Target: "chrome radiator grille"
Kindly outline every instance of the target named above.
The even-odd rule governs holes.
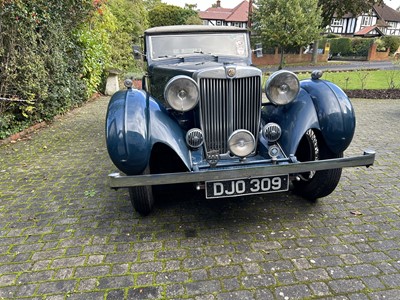
[[[206,151],[217,151],[221,154],[226,154],[228,151],[227,141],[231,133],[238,129],[245,129],[251,132],[257,140],[258,136],[261,105],[261,76],[254,76],[250,77],[230,79],[200,78],[200,93],[201,99],[200,101],[201,119],[204,134]]]

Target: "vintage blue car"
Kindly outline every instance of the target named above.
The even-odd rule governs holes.
[[[340,180],[342,168],[356,166],[371,166],[376,156],[372,150],[355,157],[343,158],[343,153],[352,140],[356,125],[353,107],[345,93],[335,84],[320,79],[322,72],[314,72],[311,79],[299,81],[294,73],[282,70],[270,75],[263,90],[263,72],[253,65],[248,30],[233,27],[193,26],[170,26],[147,29],[144,35],[144,51],[134,47],[135,56],[143,57],[147,65],[147,72],[142,81],[143,90],[133,89],[130,80],[126,82],[127,89],[113,94],[109,104],[106,119],[106,142],[110,158],[123,175],[115,173],[109,175],[111,188],[128,188],[134,210],[143,215],[150,213],[154,205],[153,187],[183,183],[193,183],[193,187],[198,190],[204,189],[206,198],[231,197],[292,190],[299,195],[312,200],[326,196],[333,192]]]

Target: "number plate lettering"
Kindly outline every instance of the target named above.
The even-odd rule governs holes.
[[[237,179],[232,180],[214,181],[210,181],[206,182],[206,198],[213,198],[232,197],[253,194],[272,193],[274,192],[287,191],[289,186],[288,175],[278,175],[280,176],[262,177],[257,177]]]

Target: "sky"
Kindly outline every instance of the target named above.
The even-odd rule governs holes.
[[[217,2],[215,1],[217,0],[163,0],[161,1],[165,3],[183,7],[185,6],[185,3],[190,4],[197,4],[197,8],[202,11],[203,11],[210,7]],[[221,6],[224,8],[232,8],[234,7],[243,1],[244,0],[221,0]],[[400,7],[400,0],[384,0],[385,4],[395,9],[399,7]]]

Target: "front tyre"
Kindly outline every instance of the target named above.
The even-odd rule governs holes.
[[[295,193],[307,199],[314,201],[319,198],[324,197],[332,193],[337,186],[340,180],[342,169],[338,168],[339,169],[333,169],[308,172],[300,174],[299,173],[300,181],[293,182]],[[298,150],[296,152],[297,160],[301,162],[319,160],[339,158],[343,157],[343,152],[337,153],[333,153],[326,145],[321,136],[317,136],[315,132],[310,128],[305,134],[299,144]]]
[[[154,206],[154,199],[153,195],[152,186],[135,186],[137,187],[133,187],[129,188],[129,193],[130,199],[134,209],[141,215],[144,216],[148,215],[152,210]],[[149,174],[149,168],[146,168],[144,174]]]

